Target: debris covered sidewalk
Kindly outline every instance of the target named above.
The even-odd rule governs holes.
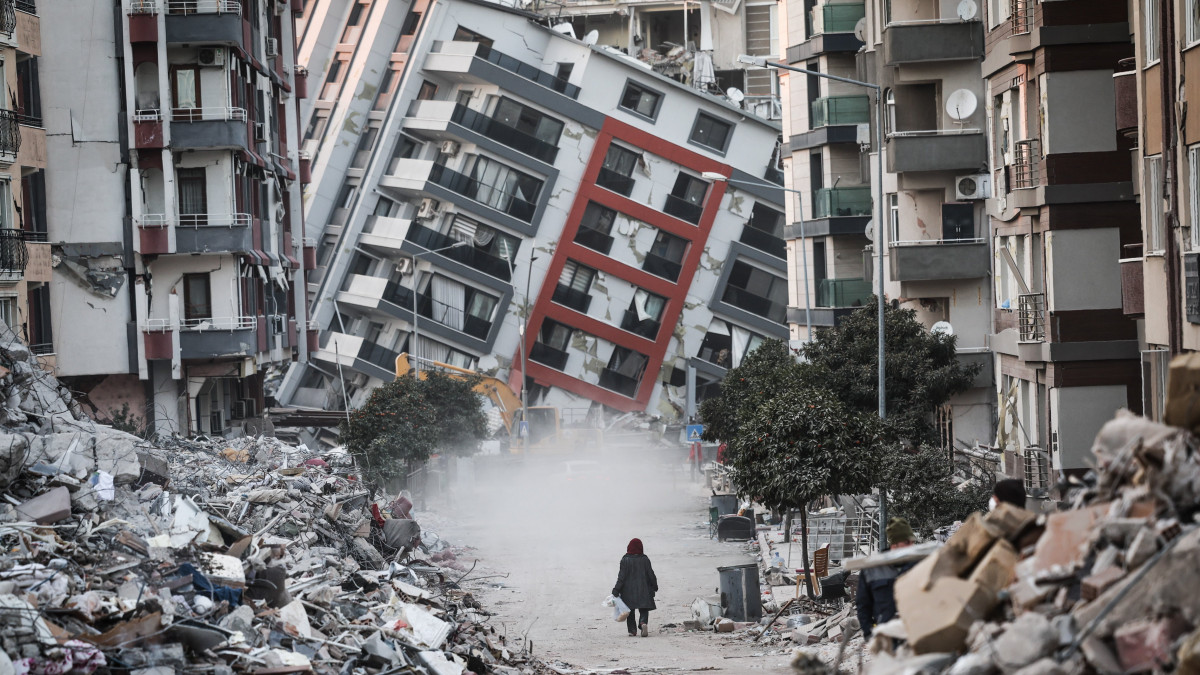
[[[456,550],[411,520],[411,502],[379,491],[361,479],[350,457],[318,454],[268,438],[166,440],[159,446],[86,419],[65,389],[39,367],[34,356],[10,333],[0,337],[0,488],[0,545],[0,675],[86,675],[111,672],[151,675],[179,673],[278,675],[313,673],[344,675],[418,673],[441,675],[566,672],[514,649],[487,623],[489,614],[460,584],[472,571],[456,559]]]

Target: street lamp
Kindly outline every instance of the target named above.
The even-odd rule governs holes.
[[[774,68],[792,71],[858,86],[873,90],[875,94],[877,113],[875,133],[875,142],[878,154],[874,190],[874,208],[875,235],[873,244],[877,258],[877,275],[878,280],[877,303],[878,337],[878,415],[881,420],[886,418],[885,347],[884,261],[883,234],[884,229],[882,184],[883,140],[882,128],[884,117],[882,90],[880,85],[805,69],[778,62],[769,62],[762,56],[740,55],[737,61],[763,68]],[[886,531],[887,509],[885,491],[880,492],[880,509],[879,536],[881,549],[887,545]]]
[[[426,250],[410,254],[413,264],[412,308],[413,324],[412,339],[409,350],[412,357],[411,361],[413,377],[417,377],[420,369],[420,357],[415,353],[419,346],[418,308],[419,270],[418,259],[423,256],[465,246],[469,243],[465,241],[458,241],[454,244],[431,250],[413,242],[415,246]]]
[[[748,181],[729,178],[718,172],[706,171],[702,173],[702,177],[709,180],[724,182],[735,185],[741,185],[774,189],[796,194],[798,201],[798,208],[797,213],[799,220],[801,241],[805,241],[805,224],[803,212],[803,192],[792,188],[788,188],[769,183],[757,181]],[[807,245],[802,243],[801,250],[801,263],[802,269],[806,270],[803,275],[804,283],[804,302],[806,329],[806,341],[812,339],[811,302],[810,299],[809,276],[807,272]]]
[[[537,260],[537,256],[531,254],[529,265],[527,269],[527,280],[523,305],[526,310],[526,316],[520,317],[518,322],[521,358],[521,389],[520,393],[522,409],[520,422],[525,423],[527,429],[528,415],[527,367],[526,330],[526,321],[528,317],[528,309],[530,282],[533,263]],[[516,292],[514,280],[515,274],[513,257],[507,242],[502,242],[502,257],[508,265],[510,273],[510,284]],[[525,440],[528,435],[520,436],[520,423],[518,429],[518,436]],[[528,443],[523,440],[523,445]]]

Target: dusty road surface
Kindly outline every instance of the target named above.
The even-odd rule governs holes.
[[[471,544],[480,563],[472,576],[507,574],[507,578],[491,578],[479,593],[486,608],[497,613],[491,622],[510,637],[527,636],[536,655],[599,671],[624,668],[632,672],[667,672],[786,673],[789,657],[784,648],[754,645],[743,634],[721,635],[663,627],[690,619],[693,598],[714,592],[719,582],[717,566],[753,562],[745,544],[710,540],[706,525],[708,500],[704,488],[684,472],[682,452],[628,449],[592,451],[478,461],[473,489],[459,490],[452,502],[437,507],[442,535],[457,544]],[[628,638],[624,623],[613,622],[610,610],[599,606],[614,584],[621,556],[630,537],[641,538],[659,579],[658,610],[651,613],[649,638]],[[470,554],[459,560],[471,564]]]

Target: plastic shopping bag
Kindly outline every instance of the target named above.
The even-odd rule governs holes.
[[[626,620],[631,610],[619,597],[614,597],[614,621],[620,622]]]

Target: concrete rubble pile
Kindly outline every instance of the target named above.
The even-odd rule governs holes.
[[[169,440],[158,446],[83,418],[69,396],[12,335],[0,342],[0,365],[6,370],[0,392],[7,397],[0,440],[9,451],[0,455],[0,546],[0,675],[84,675],[113,672],[148,675],[178,672],[229,675],[424,673],[440,675],[562,672],[509,646],[486,622],[489,615],[459,584],[471,571],[457,560],[455,550],[411,520],[411,501],[381,493],[362,480],[346,455],[312,453],[266,438]]]
[[[1185,429],[1159,424],[1124,411],[1100,430],[1093,449],[1099,466],[1074,496],[1069,509],[1041,516],[1004,504],[987,514],[974,514],[941,546],[933,543],[850,561],[848,567],[859,568],[906,559],[919,561],[896,581],[895,595],[900,618],[877,627],[868,646],[871,658],[863,670],[873,674],[945,672],[955,675],[1048,675],[1095,672],[1103,675],[1157,671],[1200,674],[1200,529],[1195,524],[1200,504],[1200,439]],[[797,668],[812,669],[811,653],[802,655]]]

